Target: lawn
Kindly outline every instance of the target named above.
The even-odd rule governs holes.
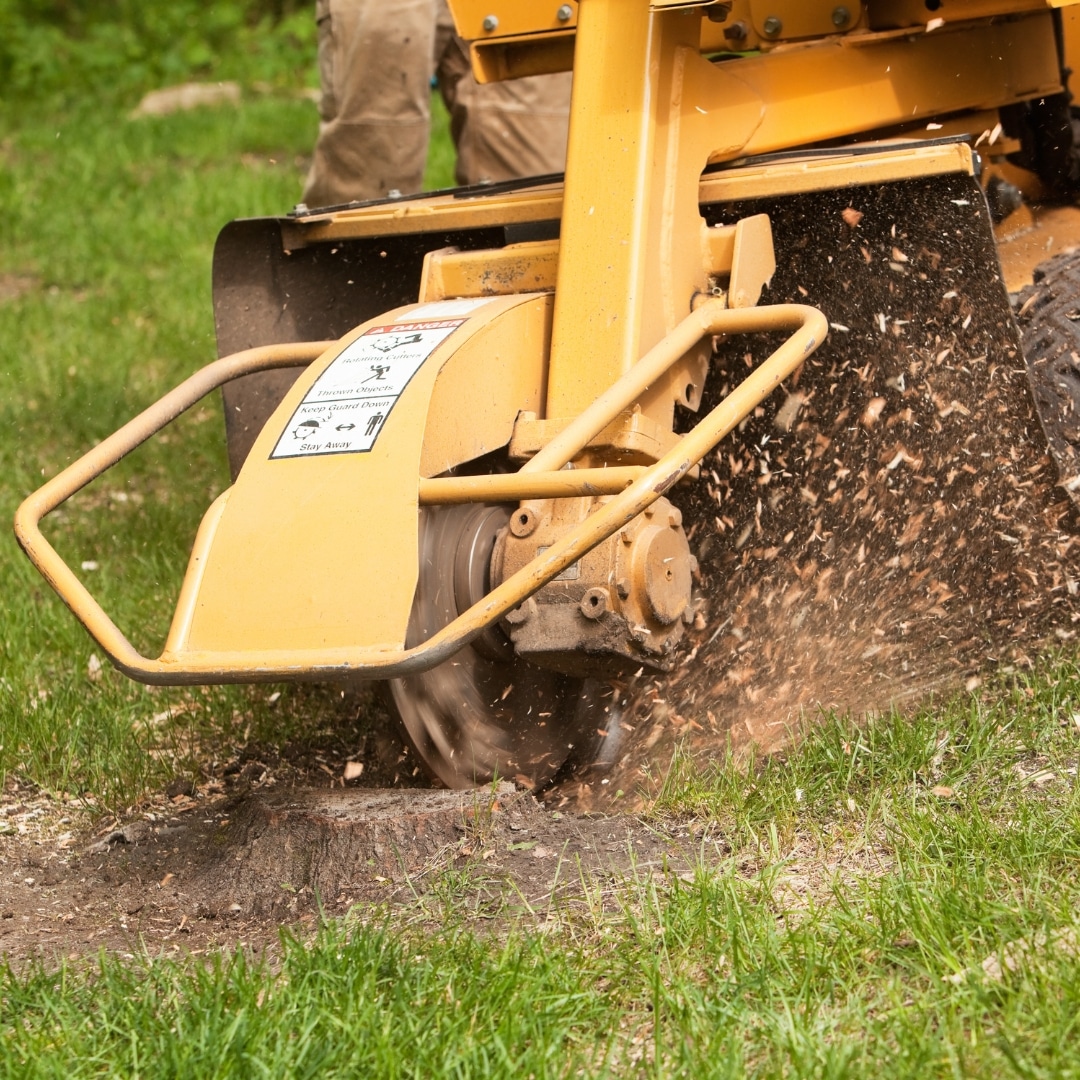
[[[0,516],[8,522],[27,493],[200,366],[215,358],[209,266],[217,229],[235,217],[287,212],[298,199],[318,119],[311,101],[299,95],[250,93],[241,106],[129,121],[126,108],[85,103],[67,112],[0,112],[0,421]],[[255,723],[267,691],[215,690],[197,696],[148,690],[109,672],[99,673],[93,643],[9,542],[0,553],[0,592],[6,600],[0,629],[0,784],[11,769],[52,791],[118,810],[183,762],[175,753],[154,760],[132,731],[158,714],[181,711],[200,722],[231,728],[237,715]],[[210,399],[75,498],[46,522],[46,533],[138,647],[160,650],[196,526],[213,497],[228,483],[221,412],[216,399]],[[444,112],[439,111],[430,187],[453,183]]]
[[[410,906],[359,909],[310,936],[284,938],[272,961],[238,953],[183,962],[140,956],[0,972],[0,1069],[7,1075],[247,1076],[251,1075],[412,1076],[1068,1076],[1080,1074],[1076,1029],[1080,995],[1077,764],[1080,670],[1060,658],[990,694],[859,727],[826,721],[798,750],[750,772],[728,761],[703,772],[675,767],[653,810],[657,819],[683,815],[700,839],[695,873],[640,872],[618,880],[593,878],[545,910],[524,911],[508,889],[504,908],[471,907],[467,873]]]
[[[287,934],[273,955],[228,954],[188,961],[140,955],[0,967],[0,1074],[14,1076],[868,1076],[1067,1076],[1080,1074],[1080,908],[1077,764],[1080,745],[1080,672],[1074,652],[1041,656],[1031,672],[1003,673],[972,694],[861,726],[828,717],[797,751],[751,766],[722,760],[706,770],[681,760],[657,783],[654,820],[683,820],[699,839],[699,865],[692,875],[643,870],[622,880],[583,877],[570,896],[542,911],[523,910],[511,893],[496,911],[453,902],[469,892],[468,874],[445,882],[443,903],[359,910],[312,933]],[[215,231],[232,217],[285,211],[296,201],[317,121],[311,102],[292,92],[247,92],[240,106],[134,121],[120,103],[0,109],[0,517],[9,520],[24,494],[215,354],[208,285]],[[121,814],[197,762],[215,740],[285,737],[335,723],[335,698],[314,690],[272,689],[148,690],[119,677],[10,541],[0,546],[0,785],[16,778],[89,815]],[[139,646],[160,645],[196,522],[227,481],[220,412],[211,400],[51,518],[46,530]],[[449,182],[444,146],[432,184]]]

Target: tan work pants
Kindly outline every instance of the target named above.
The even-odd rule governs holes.
[[[451,130],[458,152],[456,178],[460,185],[561,171],[564,167],[571,74],[546,75],[481,86],[473,78],[464,41],[456,37],[446,0],[317,0],[322,122],[302,200],[311,208],[380,197],[395,189],[408,194],[421,190],[430,129],[431,76],[435,75],[451,116]]]

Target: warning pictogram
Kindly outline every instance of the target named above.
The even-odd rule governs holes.
[[[350,343],[322,372],[304,395],[270,455],[274,459],[370,451],[402,392],[417,371],[434,351],[466,319],[459,317],[377,325]],[[427,311],[440,305],[430,304]]]

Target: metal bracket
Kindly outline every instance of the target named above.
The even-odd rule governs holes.
[[[655,464],[642,470],[627,488],[423,644],[409,649],[348,648],[171,654],[154,659],[141,656],[39,531],[42,518],[219,385],[240,375],[313,359],[328,348],[324,342],[250,350],[208,365],[28,497],[16,511],[15,532],[22,549],[120,670],[134,679],[152,684],[222,683],[353,677],[376,679],[408,675],[437,666],[648,507],[671,488],[823,342],[829,329],[821,311],[801,304],[730,310],[714,299],[704,302],[520,470],[521,490],[504,493],[511,500],[536,490],[536,485],[559,471],[601,430],[703,338],[714,335],[792,330],[786,341]]]

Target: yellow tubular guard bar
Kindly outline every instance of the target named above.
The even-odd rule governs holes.
[[[338,648],[319,652],[261,651],[256,665],[249,654],[232,652],[167,654],[154,661],[139,654],[39,531],[41,519],[210,392],[232,379],[252,372],[310,362],[334,345],[330,342],[290,344],[248,350],[209,364],[24,500],[16,513],[15,534],[25,553],[123,673],[150,684],[266,681],[338,677],[387,678],[414,674],[440,664],[533,593],[633,519],[682,478],[822,343],[828,331],[825,315],[811,306],[791,304],[728,310],[720,300],[706,300],[514,475],[420,480],[421,503],[508,500],[622,491],[480,601],[421,645],[401,650]],[[705,336],[793,330],[785,342],[656,463],[647,467],[561,471],[581,449]]]

